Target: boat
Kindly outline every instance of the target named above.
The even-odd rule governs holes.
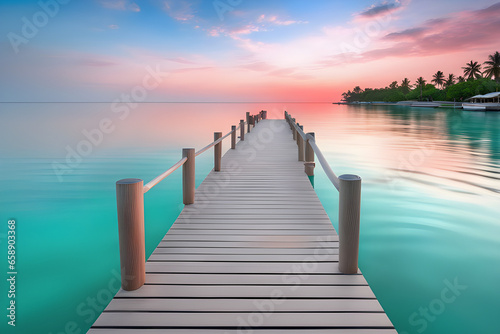
[[[466,100],[471,100],[471,102],[463,103],[462,105],[464,110],[475,111],[500,111],[500,92],[494,92],[489,94],[481,95],[477,95],[472,97]]]
[[[464,110],[473,111],[486,111],[486,106],[481,103],[463,103],[462,106]]]
[[[415,102],[411,104],[411,107],[415,107],[432,108],[438,108],[440,105],[440,103],[430,102]]]

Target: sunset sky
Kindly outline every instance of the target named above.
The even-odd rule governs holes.
[[[0,66],[2,75],[0,81],[0,101],[84,101],[88,102],[113,101],[126,94],[131,95],[133,101],[198,102],[306,102],[339,101],[341,93],[358,85],[362,87],[382,87],[407,76],[412,82],[421,75],[429,81],[437,70],[462,75],[461,67],[470,60],[484,62],[489,54],[499,50],[500,2],[484,0],[453,0],[347,1],[325,0],[160,0],[140,1],[116,0],[45,0],[39,1],[3,0],[0,5]]]

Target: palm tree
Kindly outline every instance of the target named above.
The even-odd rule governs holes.
[[[421,94],[420,99],[421,101],[422,99],[423,87],[426,83],[426,81],[423,77],[419,77],[416,82],[418,84],[416,85],[420,87]]]
[[[485,68],[484,72],[483,73],[486,77],[490,79],[494,78],[497,82],[500,82],[500,54],[497,50],[497,52],[493,54],[488,56],[488,61],[484,62]]]
[[[350,90],[347,92],[342,93],[343,100],[347,102],[349,102],[350,94],[351,96],[351,92]]]
[[[357,86],[353,89],[353,93],[355,94],[359,94],[363,92],[363,90],[359,87],[361,86]]]
[[[457,79],[458,83],[462,83],[466,81],[464,77],[463,76],[459,76]]]
[[[407,93],[410,91],[410,80],[408,78],[404,78],[402,81],[401,86],[400,86],[406,94]]]
[[[393,81],[389,86],[390,89],[394,89],[398,88],[398,83],[397,81]]]
[[[469,64],[468,62],[465,67],[461,67],[464,71],[464,76],[465,76],[467,80],[472,80],[475,78],[480,78],[481,76],[481,65],[477,62],[475,62],[471,60]]]
[[[436,74],[433,75],[433,79],[431,81],[435,83],[442,88],[443,85],[445,81],[444,80],[444,75],[442,71],[437,71]]]
[[[444,84],[447,88],[455,84],[455,79],[456,81],[454,74],[449,74],[448,78]]]

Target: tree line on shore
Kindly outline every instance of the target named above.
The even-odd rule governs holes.
[[[429,83],[422,77],[417,78],[413,84],[408,78],[404,78],[401,83],[394,81],[386,87],[373,89],[369,88],[362,89],[358,85],[351,91],[342,93],[343,101],[348,102],[371,102],[375,101],[392,102],[396,102],[408,100],[431,101],[454,101],[461,102],[475,95],[488,93],[500,90],[500,54],[498,51],[488,56],[488,60],[482,64],[472,60],[463,67],[463,75],[457,77],[453,74],[446,75],[441,71],[437,71],[433,76]]]

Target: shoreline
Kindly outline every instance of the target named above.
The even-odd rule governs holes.
[[[389,102],[376,101],[366,102],[333,102],[333,104],[344,105],[359,106],[363,105],[376,106],[399,106],[408,107],[431,108],[445,108],[462,109],[462,102],[438,101],[413,101],[409,101]]]

